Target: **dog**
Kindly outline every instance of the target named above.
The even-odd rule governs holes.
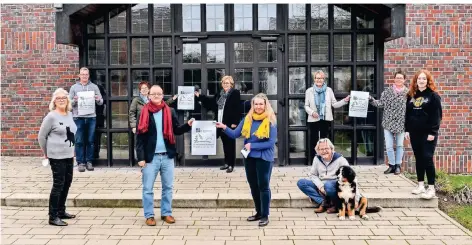
[[[340,220],[345,220],[346,212],[350,220],[355,220],[355,214],[359,215],[361,219],[368,220],[369,218],[368,213],[373,213],[380,212],[382,208],[377,206],[373,207],[368,207],[368,202],[367,198],[361,195],[358,188],[357,180],[355,171],[349,166],[342,166],[337,170],[336,175],[337,177],[336,188],[339,199],[336,204],[336,207],[338,211],[338,216]]]

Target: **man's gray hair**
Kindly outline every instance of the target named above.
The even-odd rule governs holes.
[[[334,145],[330,140],[329,138],[322,138],[321,140],[320,138],[315,147],[316,154],[320,154],[319,151],[319,147],[321,143],[327,143],[328,145],[331,149],[333,151],[335,150],[335,146]]]

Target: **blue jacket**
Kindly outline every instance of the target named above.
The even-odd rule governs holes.
[[[262,121],[253,120],[251,127],[250,134],[250,139],[244,139],[244,144],[251,143],[250,152],[248,157],[256,158],[260,158],[266,161],[273,162],[274,160],[275,148],[275,144],[277,140],[277,130],[276,125],[270,125],[270,135],[268,139],[260,139],[253,135],[260,125]],[[228,126],[223,132],[229,137],[233,139],[240,138],[242,129],[244,122],[244,118],[240,122],[238,126],[233,130]]]

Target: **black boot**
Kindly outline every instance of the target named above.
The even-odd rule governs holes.
[[[229,166],[227,170],[225,171],[228,173],[229,173],[233,172],[234,168],[233,166]]]
[[[60,219],[59,217],[51,218],[51,216],[48,223],[53,226],[67,226],[68,224]]]
[[[253,222],[251,221],[256,221],[261,219],[261,216],[259,214],[255,214],[255,215],[249,217],[248,216],[247,221]]]
[[[220,170],[224,170],[229,168],[229,166],[230,165],[226,164],[222,167],[220,167]]]
[[[387,174],[394,173],[396,168],[395,165],[389,165],[388,169],[384,171],[384,174]]]
[[[67,213],[68,212],[63,212],[65,213],[59,213],[58,217],[61,219],[73,219],[77,216],[76,215]]]
[[[268,217],[263,217],[259,222],[259,227],[263,227],[268,225],[269,221]]]
[[[397,175],[401,174],[401,166],[400,165],[396,165],[395,169],[394,174]]]

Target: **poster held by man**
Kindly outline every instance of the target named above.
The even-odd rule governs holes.
[[[91,114],[95,113],[95,92],[93,91],[83,91],[81,92],[77,92],[78,100],[78,116]]]

